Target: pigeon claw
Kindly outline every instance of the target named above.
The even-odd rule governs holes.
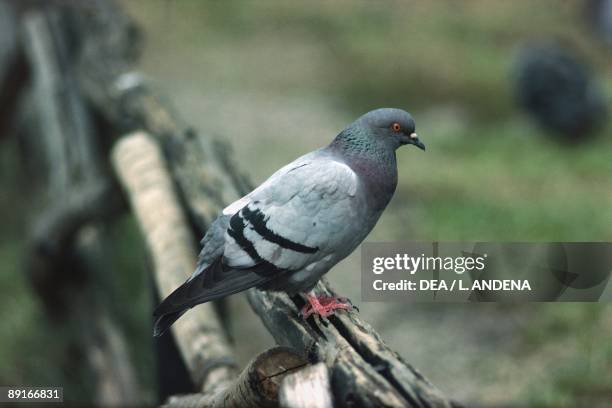
[[[344,310],[351,311],[355,308],[348,299],[342,297],[305,295],[307,302],[301,310],[299,314],[303,319],[306,319],[312,315],[317,315],[326,318],[334,314],[336,310]]]

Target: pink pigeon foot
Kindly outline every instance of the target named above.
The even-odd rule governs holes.
[[[301,310],[299,315],[306,320],[311,315],[318,315],[325,318],[335,313],[336,310],[345,310],[352,311],[354,308],[348,299],[342,297],[324,296],[326,295],[318,296],[309,294],[305,294],[307,302]]]

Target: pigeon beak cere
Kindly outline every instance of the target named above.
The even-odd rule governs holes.
[[[422,150],[424,151],[426,150],[425,146],[419,139],[417,134],[416,133],[412,133],[408,136],[402,135],[401,140],[401,142],[403,145],[407,144],[411,144],[416,146]]]

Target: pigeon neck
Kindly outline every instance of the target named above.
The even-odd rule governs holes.
[[[337,155],[359,175],[368,192],[368,200],[375,210],[384,209],[394,193],[397,183],[397,168],[395,150],[379,142],[371,136],[361,134],[353,130],[349,129],[339,134],[329,146],[328,149]]]
[[[337,153],[350,160],[373,160],[380,164],[387,163],[395,166],[395,150],[386,145],[362,129],[348,128],[339,133],[329,146],[329,149]]]

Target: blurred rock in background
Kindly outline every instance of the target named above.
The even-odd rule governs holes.
[[[527,46],[520,51],[515,62],[515,90],[518,103],[533,119],[547,130],[564,137],[571,142],[582,141],[595,133],[605,122],[607,111],[604,95],[599,83],[587,63],[568,49],[556,44],[539,44]]]

